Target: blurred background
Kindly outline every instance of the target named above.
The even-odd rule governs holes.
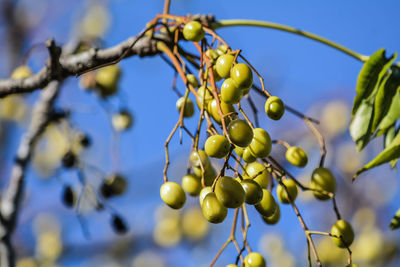
[[[14,239],[19,267],[36,266],[207,266],[229,235],[233,211],[221,225],[210,225],[203,220],[196,197],[189,197],[184,210],[174,211],[163,205],[159,196],[164,164],[164,143],[179,115],[175,107],[176,95],[171,89],[174,72],[160,57],[142,58],[134,57],[121,61],[122,74],[118,95],[104,100],[80,87],[78,78],[69,78],[64,84],[56,107],[70,110],[71,127],[49,127],[38,147],[27,177],[26,193]],[[334,173],[338,183],[337,200],[343,217],[353,224],[357,236],[352,246],[354,262],[362,266],[399,266],[400,231],[389,231],[389,223],[400,202],[398,170],[385,165],[361,175],[355,183],[350,183],[354,172],[381,150],[383,139],[375,141],[359,154],[348,133],[351,107],[357,76],[362,64],[354,59],[330,48],[301,37],[273,30],[236,27],[218,31],[233,49],[239,49],[263,77],[270,92],[282,98],[286,103],[321,122],[318,127],[326,138],[328,152],[326,163]],[[163,11],[163,1],[102,0],[1,0],[0,5],[0,77],[9,77],[15,68],[25,63],[35,72],[45,64],[47,52],[43,44],[50,37],[62,45],[81,38],[92,40],[100,47],[109,47],[137,34],[154,15]],[[286,1],[210,1],[172,0],[171,13],[180,15],[201,13],[214,14],[217,19],[243,18],[265,20],[289,25],[321,35],[368,56],[383,46],[390,54],[400,49],[400,31],[398,20],[399,1]],[[275,226],[266,225],[252,206],[248,208],[252,226],[248,236],[251,247],[265,256],[269,266],[291,267],[307,265],[306,239],[292,208],[281,204],[281,221]],[[319,162],[319,144],[302,120],[287,112],[279,122],[270,121],[263,111],[264,100],[251,93],[259,109],[259,121],[272,137],[303,147],[309,155],[309,165],[304,169],[291,168],[284,159],[284,149],[273,147],[273,155],[303,182],[308,185],[313,170]],[[2,190],[7,185],[14,156],[22,134],[26,131],[32,106],[40,92],[26,96],[10,97],[0,100],[0,186]],[[335,216],[330,202],[318,202],[308,192],[299,194],[298,206],[310,228],[314,230],[329,231]],[[100,211],[93,203],[93,190],[86,189],[83,195],[80,183],[82,176],[96,189],[104,179],[113,174],[120,174],[127,182],[126,190],[121,196],[108,198],[106,208]],[[178,182],[185,173],[191,144],[190,139],[184,135],[182,146],[177,135],[172,140],[170,147],[171,165],[168,173],[171,180]],[[66,170],[60,166],[60,159],[73,144],[78,132],[89,135],[92,145],[80,153],[81,171]],[[346,250],[337,249],[329,237],[315,237],[322,262],[329,266],[345,266]],[[121,109],[129,110],[133,117],[133,125],[128,131],[118,132],[112,129],[111,117]],[[81,195],[79,208],[69,209],[61,199],[67,185]],[[230,245],[214,266],[224,266],[235,261],[237,253]],[[111,222],[114,215],[121,216],[129,229],[126,235],[118,235]],[[199,114],[197,110],[195,116],[187,121],[188,128],[194,131]],[[177,87],[182,92],[185,86],[179,81]]]

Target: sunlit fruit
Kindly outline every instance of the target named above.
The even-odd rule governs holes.
[[[277,205],[275,212],[270,216],[262,216],[263,221],[267,224],[272,225],[274,225],[278,223],[280,219],[280,208],[278,204]]]
[[[292,146],[288,148],[286,152],[286,158],[288,162],[295,166],[302,167],[306,166],[308,161],[308,158],[306,152],[301,148],[296,146]]]
[[[214,223],[220,223],[224,221],[227,215],[227,208],[223,205],[221,204],[217,198],[215,193],[211,192],[205,196],[205,197],[202,204],[202,212],[204,216],[209,222]]]
[[[114,129],[119,132],[127,130],[132,126],[133,122],[133,118],[131,114],[128,110],[124,109],[122,109],[117,113],[112,115],[112,124]]]
[[[200,22],[196,21],[191,21],[185,25],[182,32],[185,39],[189,41],[198,42],[204,38],[205,34],[204,30]]]
[[[181,97],[177,100],[176,105],[176,107],[179,113],[180,112],[184,104],[185,103],[183,114],[183,117],[192,117],[194,113],[194,107],[193,103],[191,99],[187,97],[185,102],[185,98],[186,97]]]
[[[222,122],[221,117],[218,111],[218,106],[217,101],[218,100],[214,99],[210,101],[208,105],[208,109],[207,109],[212,118],[219,124],[223,123]],[[221,101],[220,104],[221,110],[224,115],[227,114],[237,112],[232,104],[228,104],[224,102]],[[230,117],[235,118],[238,116],[235,114],[230,114],[232,115],[225,116],[225,123],[227,124],[231,121]]]
[[[255,206],[256,210],[263,216],[269,217],[269,216],[273,215],[275,211],[277,208],[277,204],[273,196],[269,190],[263,189],[262,188],[263,194],[261,201],[257,204]]]
[[[204,101],[205,106],[203,107],[207,110],[209,102],[213,99],[212,93],[212,88],[208,86],[207,87],[203,86],[201,86],[197,91],[197,95],[196,102],[199,109],[201,110]]]
[[[263,256],[259,253],[255,252],[251,252],[245,257],[244,262],[244,266],[247,267],[266,267],[266,262]]]
[[[237,146],[242,147],[246,147],[251,143],[253,136],[254,136],[253,131],[249,124],[245,121],[243,120],[237,119],[230,122],[227,129],[230,140]]]
[[[258,162],[255,162],[248,164],[246,168],[246,172],[249,176],[249,178],[253,179],[263,188],[267,188],[268,184],[269,186],[270,179],[270,175],[267,170],[265,166]]]
[[[285,111],[285,107],[283,101],[278,97],[274,96],[270,96],[267,100],[265,104],[265,111],[268,117],[274,120],[279,120],[283,115]]]
[[[193,174],[188,174],[184,176],[183,177],[181,182],[183,190],[192,196],[198,196],[202,188],[201,182],[201,178],[200,178]]]
[[[210,163],[206,164],[208,165],[203,166],[204,168],[204,182],[206,186],[208,186],[212,185],[216,177],[216,173],[214,169]],[[202,170],[200,166],[198,167],[192,166],[193,173],[201,180],[202,178]]]
[[[245,196],[245,192],[243,188],[239,182],[232,178],[227,176],[222,176],[224,177],[220,177],[216,183],[215,190],[215,194],[219,201],[222,205],[228,208],[236,208],[240,206],[244,202]]]
[[[212,188],[211,186],[207,186],[203,188],[202,188],[200,192],[199,197],[200,206],[202,206],[204,198],[205,198],[208,193],[212,192]]]
[[[298,193],[298,189],[296,183],[291,179],[286,179],[282,180],[282,182],[284,185],[283,187],[280,183],[277,187],[277,196],[280,202],[286,204],[290,203],[292,201],[294,202],[296,198]]]
[[[260,202],[263,196],[263,191],[260,185],[252,179],[243,179],[245,180],[241,181],[241,184],[245,192],[245,201],[247,204],[254,205]]]
[[[330,193],[334,194],[336,190],[336,182],[334,177],[332,173],[328,168],[323,167],[319,167],[314,170],[312,174],[310,188],[313,189],[313,193],[316,198],[320,200],[326,200],[330,199],[329,193]]]
[[[161,186],[160,191],[160,195],[162,200],[169,206],[174,209],[178,209],[182,208],[185,203],[186,199],[186,197],[185,193],[180,185],[174,182],[168,181]]]
[[[239,103],[242,98],[242,90],[239,88],[234,80],[230,78],[229,78],[225,80],[221,86],[221,100],[226,103],[232,104],[236,104]]]
[[[225,54],[220,56],[219,56],[215,64],[216,70],[219,76],[223,78],[228,78],[230,75],[231,68],[234,62],[235,57],[233,55]]]
[[[235,81],[239,88],[240,88],[245,91],[243,95],[245,95],[247,90],[252,86],[253,82],[253,76],[250,67],[243,63],[241,63],[234,65],[231,69],[230,73],[230,77]]]
[[[190,160],[193,165],[194,166],[199,167],[202,165],[204,168],[210,164],[209,158],[208,157],[205,151],[203,150],[198,149],[197,151],[195,150],[191,153],[190,158]]]
[[[242,157],[245,162],[247,163],[251,163],[255,161],[256,161],[257,158],[251,153],[251,151],[249,147],[246,147],[243,151]]]
[[[337,246],[341,248],[343,248],[347,247],[351,245],[354,239],[354,232],[352,227],[347,221],[343,220],[338,220],[332,227],[330,233],[335,237],[332,237],[332,239]]]
[[[226,156],[229,152],[230,148],[230,145],[228,141],[225,136],[219,135],[215,135],[208,137],[205,143],[205,151],[208,156],[216,158],[222,158]]]
[[[194,88],[198,88],[200,85],[199,81],[198,80],[195,75],[191,74],[187,74],[186,77],[187,80],[189,84],[193,86]]]
[[[249,147],[250,150],[253,155],[258,158],[264,158],[268,156],[270,154],[272,145],[270,136],[269,135],[264,129],[260,128],[255,128],[253,131],[254,135],[250,144]]]

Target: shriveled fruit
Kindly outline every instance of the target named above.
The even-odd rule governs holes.
[[[337,246],[341,248],[343,248],[347,247],[351,245],[354,239],[354,232],[352,227],[347,221],[343,220],[339,220],[332,226],[331,230],[331,234],[335,236],[331,238]]]
[[[261,163],[257,162],[253,162],[253,163],[247,165],[246,170],[246,171],[249,176],[249,178],[254,179],[262,188],[266,188],[269,184],[270,180],[270,176],[265,167]]]
[[[212,118],[219,124],[223,123],[222,122],[221,117],[218,111],[217,99],[214,99],[210,101],[208,105],[208,109],[207,109]],[[227,114],[236,112],[236,111],[232,104],[228,104],[224,102],[221,101],[220,104],[221,110],[224,115]],[[225,116],[225,123],[227,124],[231,121],[230,117],[235,118],[238,116],[235,114],[233,114],[229,116]]]
[[[169,206],[174,209],[178,209],[182,208],[185,203],[186,199],[186,197],[185,193],[180,185],[174,182],[168,181],[161,186],[160,191],[160,195],[162,200]]]
[[[265,104],[265,111],[268,117],[274,120],[279,120],[283,115],[285,111],[285,107],[283,102],[280,98],[275,96],[272,96],[268,98]]]
[[[295,166],[301,167],[305,167],[306,166],[308,162],[308,158],[306,152],[301,148],[296,146],[292,146],[288,148],[286,152],[286,158],[288,161],[290,163]]]
[[[211,192],[206,195],[203,201],[202,206],[202,212],[204,216],[209,222],[214,223],[219,223],[223,222],[227,215],[227,208],[223,205],[221,204],[217,198],[215,193]]]
[[[65,206],[69,208],[73,207],[75,205],[76,201],[76,195],[71,187],[71,186],[68,185],[63,188],[62,197],[62,201]]]
[[[208,138],[205,143],[205,151],[208,156],[216,158],[222,158],[226,156],[229,153],[230,147],[228,140],[224,136],[220,135],[213,135]]]
[[[113,214],[111,218],[111,225],[114,231],[118,234],[123,235],[121,234],[126,234],[128,231],[129,230],[128,227],[122,217],[118,215],[114,214]]]
[[[246,121],[238,119],[237,119],[230,122],[227,129],[230,140],[237,146],[242,147],[247,147],[251,142],[254,135],[252,129]]]
[[[204,30],[200,22],[196,21],[191,21],[185,25],[182,32],[185,39],[189,41],[198,42],[204,38],[205,34]]]
[[[244,179],[241,183],[245,193],[245,201],[247,204],[254,205],[260,202],[263,196],[263,191],[261,187],[258,183],[251,179]]]
[[[235,65],[231,68],[230,77],[237,83],[238,87],[242,89],[243,90],[247,90],[252,86],[253,82],[253,77],[251,69],[245,64],[244,63],[240,63]],[[242,94],[245,95],[245,94],[246,93]]]
[[[204,199],[208,193],[212,192],[212,188],[211,186],[207,186],[203,188],[202,188],[200,192],[199,197],[200,206],[202,206]]]
[[[280,184],[277,187],[277,195],[280,202],[285,204],[289,204],[290,202],[290,200],[294,202],[296,198],[298,193],[298,189],[296,183],[291,179],[285,179],[281,182],[285,185],[286,189]]]
[[[192,196],[198,196],[202,188],[201,181],[201,179],[195,175],[193,174],[189,174],[182,177],[182,182],[181,180],[183,190]]]
[[[244,201],[245,197],[245,192],[243,188],[240,184],[240,183],[231,177],[225,176],[219,178],[219,179],[216,183],[215,190],[215,194],[218,199],[222,205],[228,208],[236,208],[240,206]]]
[[[278,223],[280,219],[280,208],[278,204],[277,203],[277,207],[273,215],[266,217],[267,216],[262,216],[263,221],[267,224],[272,225],[274,225]]]
[[[272,145],[270,136],[269,136],[268,132],[261,128],[255,128],[253,131],[254,135],[250,144],[249,147],[250,150],[253,155],[258,158],[264,158],[268,156],[270,154]]]
[[[231,68],[234,62],[234,56],[229,54],[226,54],[219,56],[215,64],[216,70],[219,76],[223,78],[228,78],[230,75]]]
[[[263,256],[259,253],[255,252],[251,252],[245,257],[244,262],[244,266],[247,267],[266,267],[266,262]]]
[[[232,104],[236,104],[239,103],[242,98],[242,90],[239,88],[234,80],[230,78],[229,78],[225,80],[221,86],[221,100],[226,103]]]
[[[185,103],[185,105],[183,113],[183,117],[192,117],[194,113],[194,106],[192,101],[190,98],[186,98],[186,102],[185,100],[185,97],[182,97],[178,99],[176,103],[176,107],[178,111],[179,112],[180,112],[184,103]]]
[[[269,216],[273,215],[277,207],[277,204],[273,196],[270,191],[267,190],[262,188],[263,194],[261,201],[257,204],[255,206],[256,210],[263,216],[269,217]]]
[[[330,199],[330,197],[327,193],[335,193],[336,189],[336,182],[334,177],[332,173],[328,168],[323,167],[319,167],[314,170],[312,174],[310,188],[316,190],[312,192],[316,198],[320,200],[326,200]],[[323,192],[324,190],[326,193]],[[320,191],[315,191],[318,190]]]

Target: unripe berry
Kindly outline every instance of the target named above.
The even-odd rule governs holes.
[[[201,178],[200,178],[193,174],[189,174],[184,176],[183,176],[181,184],[184,191],[188,193],[188,194],[192,196],[198,196],[202,188],[201,182]]]
[[[266,168],[261,163],[257,162],[253,162],[253,163],[248,164],[246,168],[246,171],[250,178],[257,182],[262,188],[267,188],[267,187],[269,184],[270,180],[270,176]]]
[[[265,111],[268,117],[274,120],[279,120],[283,115],[285,111],[285,107],[283,102],[280,98],[275,96],[272,96],[268,98],[265,104]]]
[[[351,245],[354,239],[354,232],[352,227],[347,221],[343,220],[339,220],[332,226],[331,230],[331,234],[335,236],[336,237],[332,237],[332,239],[337,246],[341,248],[343,248],[347,247]]]
[[[238,87],[244,90],[243,95],[247,94],[246,91],[252,86],[253,82],[253,77],[251,69],[245,64],[244,63],[240,63],[235,65],[231,68],[230,77],[237,83]]]
[[[312,174],[310,188],[316,190],[312,192],[316,198],[320,200],[326,200],[330,199],[330,197],[327,193],[331,193],[334,194],[336,190],[336,182],[334,177],[332,173],[328,168],[323,167],[319,167],[314,170]],[[326,193],[322,192],[320,191],[323,191],[328,192]]]
[[[183,117],[192,117],[194,113],[194,106],[192,101],[190,98],[186,98],[186,102],[185,99],[185,97],[181,97],[177,100],[176,105],[176,109],[177,107],[178,112],[180,112],[184,103],[185,103],[185,105],[183,113]]]
[[[183,31],[183,35],[185,39],[189,41],[198,42],[204,38],[205,34],[205,33],[201,24],[197,21],[191,21],[184,26]]]
[[[209,222],[214,223],[220,223],[224,221],[227,215],[227,208],[221,204],[217,198],[215,193],[211,192],[206,195],[203,201],[202,206],[202,212],[204,216]]]
[[[244,266],[247,267],[266,267],[266,263],[264,257],[259,253],[255,252],[251,252],[245,257],[244,262]]]
[[[242,98],[242,90],[239,88],[234,80],[230,78],[227,78],[223,83],[221,87],[221,100],[226,103],[232,104],[236,104],[239,103]]]
[[[185,193],[180,185],[174,182],[169,181],[163,184],[160,189],[160,195],[162,200],[169,206],[174,209],[178,209],[182,208],[185,203],[186,199],[186,197]]]
[[[288,161],[290,163],[295,166],[301,167],[305,167],[308,161],[308,158],[306,153],[302,148],[294,146],[292,146],[288,148],[286,152],[286,158]]]
[[[219,201],[222,205],[228,208],[238,208],[244,202],[245,196],[245,192],[243,188],[240,183],[231,177],[225,176],[219,178],[216,184],[215,189],[215,194]]]
[[[257,204],[255,206],[256,210],[263,216],[269,217],[269,216],[273,215],[276,210],[277,206],[276,202],[273,196],[269,190],[263,189],[262,188],[263,194],[261,201]]]
[[[243,120],[237,119],[235,120],[230,122],[227,129],[230,140],[237,146],[242,147],[246,147],[251,143],[253,136],[254,136],[253,131],[247,122]]]
[[[253,131],[254,135],[251,142],[248,147],[253,155],[258,158],[264,158],[268,156],[270,154],[272,145],[271,139],[268,133],[264,129],[260,128],[255,128]]]
[[[263,221],[267,224],[272,225],[274,225],[278,223],[280,219],[280,208],[278,204],[277,207],[274,213],[270,216],[266,217],[267,216],[262,216]]]
[[[286,189],[280,184],[277,187],[277,194],[278,198],[281,203],[288,204],[292,201],[294,202],[296,198],[298,193],[298,189],[296,183],[291,179],[285,179],[281,182],[285,185]]]
[[[213,135],[208,138],[205,143],[205,151],[208,156],[216,158],[222,158],[226,156],[229,152],[230,148],[230,145],[228,141],[225,136],[219,135]]]
[[[218,57],[218,58],[215,65],[216,69],[216,71],[220,77],[224,78],[228,78],[230,75],[231,68],[234,62],[234,56],[232,55],[226,54]]]

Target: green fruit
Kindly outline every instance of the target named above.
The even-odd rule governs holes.
[[[195,75],[191,74],[187,74],[186,77],[187,80],[189,84],[193,86],[194,88],[198,88],[200,85],[199,81],[198,80]]]
[[[239,267],[239,266],[234,264],[230,264],[225,267]]]
[[[219,45],[217,49],[217,52],[220,56],[226,54],[229,50],[228,46],[224,45]]]
[[[243,160],[247,163],[251,163],[255,161],[256,161],[256,157],[252,154],[250,149],[248,148],[250,147],[246,147],[243,151],[243,155],[242,156]]]
[[[269,184],[270,180],[270,175],[265,167],[261,163],[257,162],[253,162],[253,163],[248,164],[246,168],[246,171],[249,176],[249,178],[253,179],[263,188],[267,188]]]
[[[183,177],[181,182],[183,190],[192,196],[198,196],[202,188],[201,181],[201,179],[193,174],[188,174]]]
[[[239,103],[242,97],[242,90],[239,88],[234,80],[230,78],[227,78],[223,83],[221,87],[221,100],[226,103],[232,104],[236,104]]]
[[[278,205],[277,205],[275,200],[273,196],[270,191],[267,190],[262,188],[263,194],[261,201],[257,204],[255,206],[256,210],[263,216],[269,217],[269,216],[273,215],[276,210]]]
[[[272,96],[268,98],[265,104],[265,111],[268,117],[274,120],[279,120],[283,115],[285,111],[285,107],[283,102],[280,98],[275,96]]]
[[[280,208],[278,204],[277,207],[275,211],[272,215],[268,217],[264,216],[262,216],[263,221],[267,224],[272,225],[274,225],[278,223],[280,219]]]
[[[223,123],[222,122],[221,117],[218,111],[217,101],[218,100],[214,99],[210,101],[208,105],[208,111],[212,118],[219,124]],[[236,111],[232,104],[228,104],[223,102],[220,102],[221,110],[224,115],[227,114],[231,113],[236,112]],[[228,115],[225,118],[225,123],[228,124],[231,120]],[[237,116],[236,114],[232,114],[231,116],[232,118],[236,118]]]
[[[208,193],[212,192],[212,188],[211,186],[207,186],[203,188],[202,188],[200,192],[199,197],[200,206],[202,206],[204,199],[207,195]]]
[[[254,205],[260,202],[263,196],[263,191],[261,187],[258,183],[251,179],[244,179],[241,183],[245,193],[245,201],[247,204]]]
[[[270,154],[272,145],[271,139],[268,133],[264,129],[260,128],[255,128],[253,131],[254,135],[249,147],[250,150],[253,155],[258,158],[264,158],[268,156]]]
[[[244,266],[247,267],[266,267],[266,263],[264,257],[259,253],[255,252],[251,252],[245,257],[244,262]]]
[[[225,176],[220,177],[216,183],[215,190],[215,194],[219,201],[222,205],[228,208],[236,208],[240,207],[243,203],[245,198],[245,192],[243,188],[240,183],[231,177]]]
[[[120,69],[118,65],[114,64],[115,65],[110,65],[102,68],[97,71],[96,76],[96,83],[99,88],[100,93],[103,97],[112,95],[116,93],[118,89],[118,84],[121,74],[121,73]]]
[[[202,212],[204,216],[209,222],[214,223],[219,223],[223,222],[227,215],[227,208],[221,204],[217,198],[215,193],[211,192],[206,195],[203,201],[202,206]]]
[[[212,64],[219,56],[219,55],[217,51],[218,50],[211,49],[207,49],[205,53],[207,57],[211,60]]]
[[[337,237],[332,237],[332,239],[337,246],[341,248],[343,248],[347,247],[351,245],[354,239],[354,232],[352,226],[346,221],[342,220],[338,220],[332,227],[331,230],[331,234]]]
[[[210,162],[208,165],[204,166],[204,181],[206,186],[208,186],[212,185],[216,177],[216,174],[214,169],[211,165]],[[200,166],[198,167],[193,166],[192,168],[194,173],[200,180],[201,182],[202,175],[202,171]]]
[[[207,87],[203,86],[201,86],[197,91],[198,96],[196,100],[197,105],[200,110],[201,110],[203,102],[203,100],[205,104],[205,108],[207,111],[208,104],[213,98],[211,91],[212,93],[212,88],[208,86]]]
[[[245,64],[244,63],[240,63],[235,65],[231,68],[230,77],[237,83],[238,87],[242,89],[243,90],[247,90],[252,86],[253,82],[253,77],[251,69]]]
[[[15,69],[11,75],[11,78],[14,79],[21,79],[26,78],[32,75],[32,71],[31,70],[28,66],[24,65],[21,65]]]
[[[242,147],[247,147],[251,142],[254,135],[252,129],[246,121],[238,119],[237,119],[230,122],[227,129],[230,140],[237,146]]]
[[[183,31],[183,35],[185,39],[189,41],[198,42],[204,38],[205,34],[205,33],[201,24],[197,21],[191,21],[184,26]]]
[[[192,101],[190,98],[186,98],[186,104],[185,101],[185,97],[181,97],[177,100],[176,105],[178,112],[180,112],[183,105],[185,102],[185,105],[183,113],[183,117],[192,117],[194,113],[194,106]]]
[[[336,189],[336,183],[335,179],[333,175],[329,169],[324,167],[319,167],[314,170],[312,174],[310,188],[316,190],[325,191],[329,193],[335,193]],[[321,200],[326,200],[330,199],[330,196],[321,192],[317,191],[313,191],[314,196],[318,199]]]
[[[182,208],[185,203],[186,199],[186,197],[185,193],[180,185],[174,182],[169,181],[163,184],[160,189],[160,195],[162,200],[169,206],[174,209],[178,209]]]
[[[213,77],[215,82],[217,82],[223,79],[222,78],[222,77],[218,74],[216,70],[216,66],[215,65],[212,67],[213,73]]]
[[[244,150],[244,148],[236,146],[235,146],[234,150],[237,156],[242,157]]]
[[[198,149],[197,151],[195,150],[191,153],[190,157],[190,161],[194,167],[199,167],[203,166],[203,167],[205,170],[208,165],[209,167],[210,162],[208,157],[205,151]]]
[[[288,148],[286,152],[286,158],[288,161],[290,163],[295,166],[301,167],[305,167],[307,165],[308,159],[306,152],[301,148],[300,147],[292,146]]]
[[[356,264],[350,264],[346,265],[346,267],[358,267],[358,265]]]
[[[208,138],[205,143],[205,151],[208,156],[216,158],[223,158],[228,154],[230,149],[230,145],[228,141],[225,136],[219,135],[213,135]]]
[[[289,204],[291,199],[294,202],[296,198],[298,193],[298,189],[296,183],[291,179],[286,179],[282,180],[282,182],[285,186],[287,190],[287,193],[284,187],[280,184],[277,187],[277,195],[280,202],[285,204]],[[288,194],[289,192],[290,199],[288,198]]]
[[[215,65],[216,69],[216,71],[220,77],[224,78],[228,78],[230,75],[231,68],[234,62],[235,57],[233,55],[225,54],[220,56],[219,56],[217,60]]]

